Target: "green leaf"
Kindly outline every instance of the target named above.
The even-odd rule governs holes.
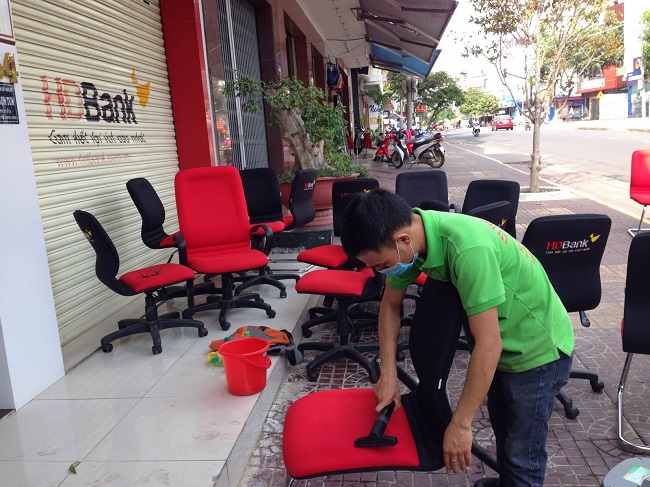
[[[77,474],[76,469],[76,467],[80,465],[81,461],[77,461],[70,465],[69,470],[71,473],[76,474]]]

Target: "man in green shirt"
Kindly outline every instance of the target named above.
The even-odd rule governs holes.
[[[459,214],[411,209],[402,198],[388,191],[379,189],[356,197],[347,208],[342,227],[341,241],[346,253],[388,275],[379,315],[379,335],[381,362],[381,376],[375,387],[378,411],[393,400],[400,407],[400,390],[396,373],[396,349],[400,323],[400,309],[408,287],[422,272],[435,279],[451,282],[457,289],[468,317],[468,338],[471,354],[463,391],[444,437],[443,453],[447,469],[457,474],[471,463],[472,422],[487,393],[489,414],[496,439],[500,479],[481,479],[474,486],[543,486],[546,463],[546,437],[556,395],[569,378],[574,341],[572,328],[568,315],[541,265],[529,251],[503,230],[483,220]]]

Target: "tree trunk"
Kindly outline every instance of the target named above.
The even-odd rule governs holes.
[[[544,117],[544,115],[540,101],[540,96],[535,96],[535,109],[533,121],[533,144],[531,156],[530,173],[530,187],[529,191],[532,193],[539,193],[539,174],[542,168],[541,162],[541,152],[540,148],[541,144],[541,129]]]
[[[306,133],[300,110],[296,108],[292,108],[279,112],[276,118],[279,125],[283,132],[283,137],[288,143],[296,161],[295,170],[301,169],[312,168],[321,169],[329,166],[325,162],[323,154],[323,140],[316,143],[312,142]]]

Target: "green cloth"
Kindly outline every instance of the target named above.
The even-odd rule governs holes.
[[[503,230],[488,222],[465,215],[445,212],[425,211],[416,208],[412,211],[422,216],[427,246],[427,253],[417,259],[413,268],[401,275],[387,277],[387,283],[396,290],[405,290],[423,272],[434,279],[450,282],[457,288],[465,310],[469,316],[497,307],[503,349],[497,369],[506,372],[523,372],[559,359],[559,350],[568,355],[572,353],[574,345],[573,329],[564,306],[555,292],[542,266],[526,248]],[[471,350],[474,344],[470,333],[466,329]]]

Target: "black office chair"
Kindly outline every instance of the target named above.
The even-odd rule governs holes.
[[[251,237],[257,249],[262,251],[268,256],[273,247],[273,237],[283,231],[285,227],[283,216],[280,189],[277,175],[272,168],[254,168],[240,171],[240,175],[244,191],[251,228]],[[297,282],[300,278],[298,274],[280,273],[275,273],[267,266],[258,270],[255,276],[241,275],[235,278],[235,282],[242,282],[235,288],[235,295],[253,285],[269,284],[279,289],[282,298],[287,296],[286,287],[280,280],[292,279]]]
[[[177,249],[175,238],[176,232],[169,234],[165,231],[164,226],[166,215],[162,201],[150,181],[145,178],[140,177],[129,180],[126,184],[127,190],[141,217],[141,239],[148,248],[156,250],[161,249]],[[187,286],[172,286],[161,289],[156,295],[159,302],[175,298],[187,296]],[[194,294],[219,294],[222,290],[214,285],[209,276],[204,276],[204,283],[194,284]],[[171,262],[176,250],[168,258],[167,263]]]
[[[398,376],[412,391],[402,395],[402,408],[381,415],[386,423],[379,422],[375,412],[376,400],[373,390],[368,388],[328,390],[310,393],[292,403],[285,416],[282,447],[284,463],[293,485],[295,480],[358,472],[391,470],[434,471],[443,468],[442,443],[445,431],[452,415],[446,389],[449,372],[453,361],[460,329],[467,319],[457,291],[451,283],[428,279],[423,289],[423,298],[418,304],[410,333],[411,357],[418,381],[398,367]],[[496,471],[496,460],[474,443],[471,450],[483,463]],[[366,436],[361,445],[378,447],[355,447],[355,440]]]
[[[299,228],[313,221],[315,214],[315,209],[313,201],[313,192],[317,177],[317,170],[313,168],[309,168],[303,170],[297,171],[292,184],[289,199],[288,208],[290,215],[284,215],[285,231]]]
[[[538,260],[544,268],[554,288],[568,312],[579,312],[581,324],[586,327],[591,326],[585,312],[595,308],[600,304],[601,294],[600,265],[611,227],[611,220],[607,215],[591,214],[576,214],[548,216],[537,218],[530,223],[521,242]],[[572,369],[570,377],[589,380],[593,392],[601,392],[605,385],[600,382],[596,373],[585,370]],[[574,419],[578,416],[579,410],[573,406],[571,398],[565,393],[561,391],[557,398],[563,405],[567,418]]]
[[[410,206],[420,208],[423,201],[437,201],[443,203],[449,212],[448,186],[446,172],[439,170],[437,171],[429,171],[405,172],[397,174],[395,181],[395,193],[405,199]]]
[[[511,206],[510,212],[505,229],[513,238],[516,238],[516,218],[518,207],[520,191],[520,184],[514,181],[500,180],[485,180],[472,180],[468,186],[462,208],[462,213],[466,214],[476,207],[500,201],[506,201],[510,202]]]
[[[634,236],[629,251],[627,265],[627,274],[625,287],[624,316],[621,328],[622,334],[622,348],[627,354],[618,388],[617,401],[617,430],[618,438],[622,448],[628,451],[650,453],[650,446],[631,442],[623,437],[623,422],[624,406],[623,401],[626,383],[634,354],[650,355],[650,280],[648,276],[648,269],[650,262],[650,232],[641,232]]]
[[[119,256],[112,241],[102,226],[93,215],[85,211],[77,210],[72,214],[83,234],[96,252],[96,264],[95,268],[98,279],[111,290],[123,296],[133,296],[140,293],[145,294],[145,319],[127,319],[118,322],[118,330],[101,338],[101,349],[108,354],[113,348],[112,342],[117,339],[141,333],[150,333],[153,341],[152,352],[157,354],[162,352],[160,330],[175,327],[197,327],[199,337],[206,336],[208,332],[203,323],[195,320],[179,319],[180,314],[176,312],[158,315],[156,294],[163,288],[182,282],[191,282],[194,278],[194,270],[179,264],[167,263],[134,270],[117,277],[120,265]]]

